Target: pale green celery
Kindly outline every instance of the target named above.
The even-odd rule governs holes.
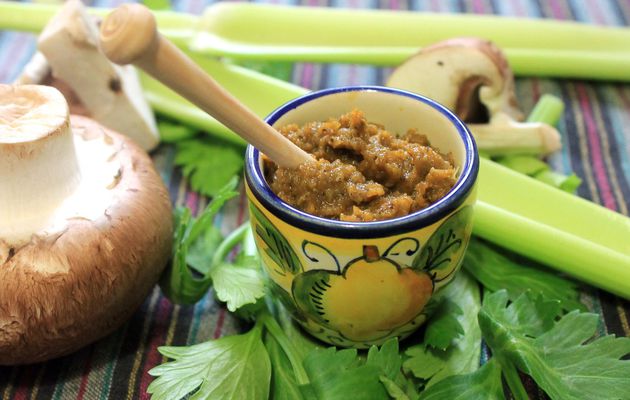
[[[194,62],[221,84],[228,91],[239,99],[255,113],[261,117],[265,117],[277,107],[294,98],[307,93],[306,89],[238,66],[228,65],[212,59],[189,53]],[[141,73],[141,81],[146,98],[155,112],[173,118],[234,143],[244,145],[244,140],[210,116],[146,74]]]
[[[197,132],[195,129],[188,126],[177,123],[169,122],[171,121],[162,120],[158,121],[158,131],[162,142],[170,143],[179,141],[191,138],[195,136]]]
[[[539,99],[530,113],[527,118],[527,122],[541,122],[546,123],[551,126],[556,126],[560,120],[564,111],[564,104],[561,99],[553,95],[548,94],[544,94]]]
[[[586,77],[602,79],[630,79],[630,29],[600,27],[583,24],[545,20],[459,14],[439,14],[424,12],[411,12],[299,7],[236,3],[218,3],[206,9],[191,46],[196,51],[236,58],[297,61],[364,63],[383,65],[399,64],[422,47],[448,38],[460,36],[476,36],[492,40],[504,50],[515,73],[519,75],[536,75],[570,77]]]
[[[579,177],[574,174],[567,176],[548,169],[539,172],[533,175],[534,178],[542,182],[550,185],[560,189],[569,193],[575,193],[579,186],[581,185],[582,181]]]
[[[447,38],[461,36],[477,36],[490,39],[503,48],[540,49],[586,51],[598,50],[629,51],[630,31],[622,28],[604,28],[591,25],[546,20],[459,14],[440,14],[424,12],[411,12],[310,7],[300,7],[237,3],[218,3],[206,9],[199,27],[200,32],[209,32],[229,42],[259,44],[300,45],[318,47],[401,47],[414,48]]]
[[[41,32],[51,18],[59,10],[60,5],[54,4],[32,3],[27,3],[12,1],[0,1],[0,29],[5,30],[9,30],[26,31],[36,33]],[[191,40],[200,17],[189,14],[164,10],[153,11],[157,21],[158,27],[161,33],[179,46],[185,46]],[[103,17],[109,13],[112,9],[104,8],[96,8],[88,7],[88,13],[92,15]]]
[[[455,36],[477,36],[492,40],[504,50],[514,72],[518,75],[528,75],[616,80],[630,80],[630,29],[602,27],[569,22],[463,14],[439,14],[423,12],[341,9],[268,5],[244,3],[215,3],[207,8],[202,18],[187,14],[157,10],[158,27],[163,34],[181,47],[191,46],[194,51],[237,59],[361,63],[381,65],[397,65],[424,46]],[[56,10],[57,6],[0,1],[0,29],[39,32]],[[109,11],[104,9],[89,9],[94,13],[102,15]]]
[[[532,177],[542,182],[570,193],[574,193],[581,184],[581,179],[574,174],[567,176],[551,170],[548,164],[541,160],[533,156],[521,155],[510,155],[494,160],[498,163],[510,169]]]
[[[537,76],[555,78],[569,78],[586,79],[630,81],[630,56],[630,49],[623,51],[604,50],[598,51],[594,49],[586,51],[578,50],[542,49],[535,48],[527,49],[520,49],[504,48],[504,52],[514,73],[519,76]],[[630,31],[627,27],[623,29]]]
[[[543,161],[533,156],[517,154],[518,155],[509,155],[495,159],[498,163],[518,172],[531,176],[538,180],[570,193],[574,193],[581,183],[581,179],[575,175],[566,176],[551,170],[549,166]],[[551,126],[556,126],[561,117],[564,110],[564,104],[561,99],[553,95],[545,94],[539,100],[534,107],[527,119],[527,122],[536,122],[545,123]]]
[[[506,167],[526,175],[532,176],[547,170],[550,168],[544,161],[532,156],[520,155],[515,155],[511,156],[502,157],[496,160],[500,164],[506,166]]]
[[[594,285],[630,300],[630,223],[630,219],[622,215],[508,169],[489,160],[481,159],[478,187],[478,201],[475,212],[474,234]]]
[[[171,2],[168,0],[143,0],[143,4],[152,10],[161,10],[170,9],[171,7]]]

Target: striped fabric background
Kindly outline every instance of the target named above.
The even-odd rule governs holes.
[[[173,306],[156,288],[127,324],[108,337],[74,354],[51,362],[16,368],[0,367],[0,399],[147,399],[146,388],[152,379],[146,372],[164,360],[156,350],[158,346],[191,344],[233,333],[239,329],[239,322],[231,317],[223,306],[215,301],[211,292],[195,306]],[[565,148],[549,160],[557,171],[574,172],[584,180],[578,194],[627,215],[630,204],[630,85],[618,83],[536,79],[517,79],[517,94],[523,110],[527,113],[542,93],[550,93],[562,97],[568,107],[559,127]],[[630,0],[325,0],[271,1],[301,5],[409,10],[462,13],[495,14],[580,21],[593,24],[619,26],[627,25],[630,20]],[[352,84],[380,84],[391,70],[366,66],[344,65],[295,64],[291,70],[291,80],[295,83],[313,89]],[[589,308],[603,316],[599,332],[630,336],[630,303],[608,294],[586,288],[584,298]],[[11,82],[34,51],[34,35],[0,31],[0,82]],[[178,170],[173,168],[173,149],[164,145],[154,153],[154,160],[170,189],[173,202],[179,205],[185,204],[195,211],[203,207],[207,200],[190,191]],[[216,222],[226,233],[246,219],[245,199],[242,195],[229,203]],[[172,3],[175,10],[199,14],[210,2],[202,0],[177,0]],[[122,0],[95,0],[91,6],[116,6]],[[544,398],[542,394],[532,390],[532,398]]]

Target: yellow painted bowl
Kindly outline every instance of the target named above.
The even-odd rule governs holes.
[[[426,135],[433,146],[443,153],[452,152],[459,174],[456,184],[447,195],[427,208],[400,218],[373,222],[348,222],[326,219],[307,214],[285,203],[271,191],[264,178],[260,153],[251,146],[247,149],[245,173],[251,220],[257,245],[274,294],[306,330],[319,339],[338,346],[363,348],[395,336],[404,338],[418,328],[427,317],[422,311],[432,295],[448,284],[459,268],[471,235],[473,206],[475,201],[475,185],[479,163],[476,147],[472,136],[465,126],[455,115],[434,101],[412,93],[390,88],[361,86],[330,89],[311,93],[290,102],[274,111],[266,121],[277,128],[292,123],[303,124],[339,116],[356,108],[363,111],[368,121],[381,124],[390,132],[404,133],[411,127]]]

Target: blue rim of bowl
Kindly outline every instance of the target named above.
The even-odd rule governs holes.
[[[273,125],[280,117],[303,104],[318,98],[343,92],[362,91],[376,91],[409,97],[425,103],[438,111],[452,122],[455,126],[465,146],[465,158],[459,178],[453,188],[442,198],[428,207],[405,216],[387,220],[368,222],[347,222],[319,217],[306,213],[286,203],[275,194],[267,184],[259,162],[260,152],[249,144],[245,157],[245,178],[251,192],[261,204],[275,216],[291,225],[301,229],[321,235],[341,238],[368,239],[383,237],[409,232],[433,224],[457,209],[466,199],[473,188],[479,170],[479,160],[475,142],[469,130],[453,113],[439,103],[420,95],[399,89],[377,86],[348,86],[315,91],[290,101],[274,110],[265,120],[269,125]]]

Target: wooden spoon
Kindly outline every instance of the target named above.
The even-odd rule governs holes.
[[[113,62],[121,65],[134,64],[181,95],[228,127],[265,154],[280,166],[292,168],[306,162],[313,162],[313,158],[262,120],[221,86],[200,68],[172,43],[160,35],[157,31],[155,18],[148,8],[139,4],[126,4],[119,7],[106,17],[101,26],[100,38],[102,51]]]

